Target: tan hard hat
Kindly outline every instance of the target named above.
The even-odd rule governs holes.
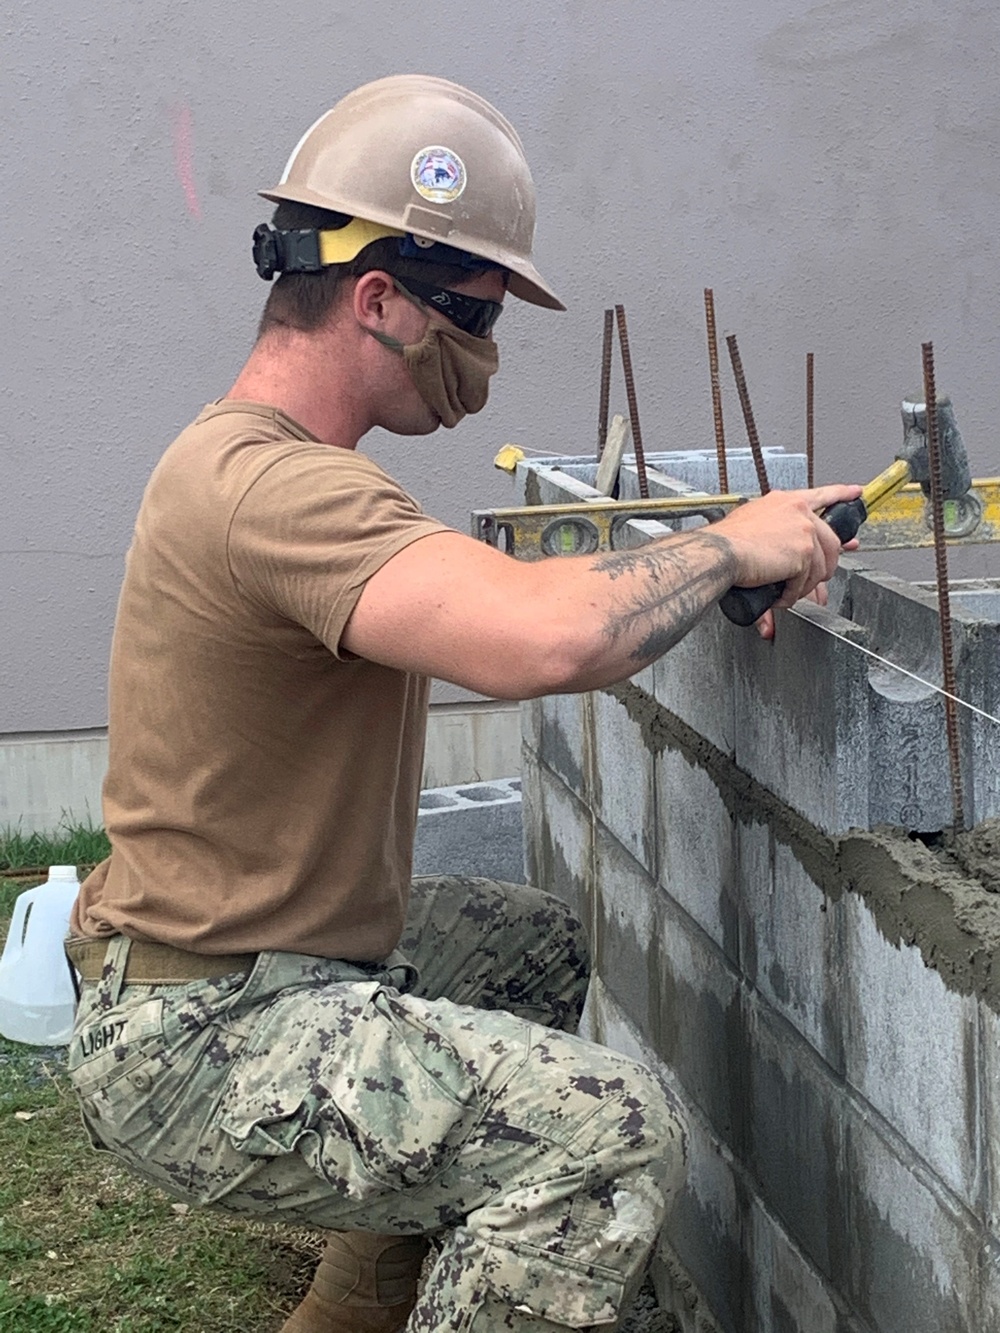
[[[510,271],[509,290],[520,299],[552,309],[566,309],[530,262],[536,210],[534,186],[519,137],[509,122],[479,95],[440,77],[400,74],[369,83],[348,94],[310,127],[293,151],[278,186],[260,192],[267,200],[293,201],[343,213],[403,231],[430,242],[439,241],[498,264]]]

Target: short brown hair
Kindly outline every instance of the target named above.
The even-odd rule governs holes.
[[[381,270],[404,280],[409,276],[445,288],[469,279],[470,271],[459,266],[404,258],[400,255],[397,237],[389,237],[370,242],[349,262],[328,266],[316,273],[289,273],[278,276],[269,294],[258,326],[257,339],[279,327],[311,333],[324,322],[339,296],[346,278],[357,278],[372,270]],[[284,201],[275,210],[272,221],[274,227],[280,230],[313,229],[341,229],[351,220],[349,216],[303,204]]]

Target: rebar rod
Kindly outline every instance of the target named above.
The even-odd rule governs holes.
[[[770,487],[739,352],[736,336],[730,333],[726,339],[750,447],[758,480],[760,495],[769,493]]]
[[[806,449],[807,471],[807,487],[812,488],[815,484],[814,461],[814,355],[811,351],[806,356]]]
[[[953,822],[956,830],[964,829],[965,823],[960,742],[955,698],[957,689],[954,665],[953,638],[944,523],[942,473],[938,425],[933,343],[922,343],[922,352],[927,441],[930,481],[930,500],[932,516],[942,657],[942,675],[947,738],[950,765],[953,803]]]
[[[713,290],[705,287],[704,294],[713,415],[718,463],[719,489],[720,494],[728,494],[729,488],[722,404]]]
[[[608,430],[608,424],[614,311],[609,307],[604,312],[599,411],[597,461],[601,460]]]
[[[627,396],[638,478],[640,498],[649,499],[648,485],[638,412],[637,402],[624,307],[616,304],[615,309]]]

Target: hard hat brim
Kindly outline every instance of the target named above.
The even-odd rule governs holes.
[[[512,295],[529,303],[552,310],[565,311],[567,307],[544,282],[534,266],[521,263],[516,270],[510,269],[511,276],[508,285],[508,289]]]

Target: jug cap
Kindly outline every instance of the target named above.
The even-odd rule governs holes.
[[[76,881],[77,877],[77,867],[74,865],[54,865],[49,867],[48,872],[48,876],[50,880],[63,880]]]

